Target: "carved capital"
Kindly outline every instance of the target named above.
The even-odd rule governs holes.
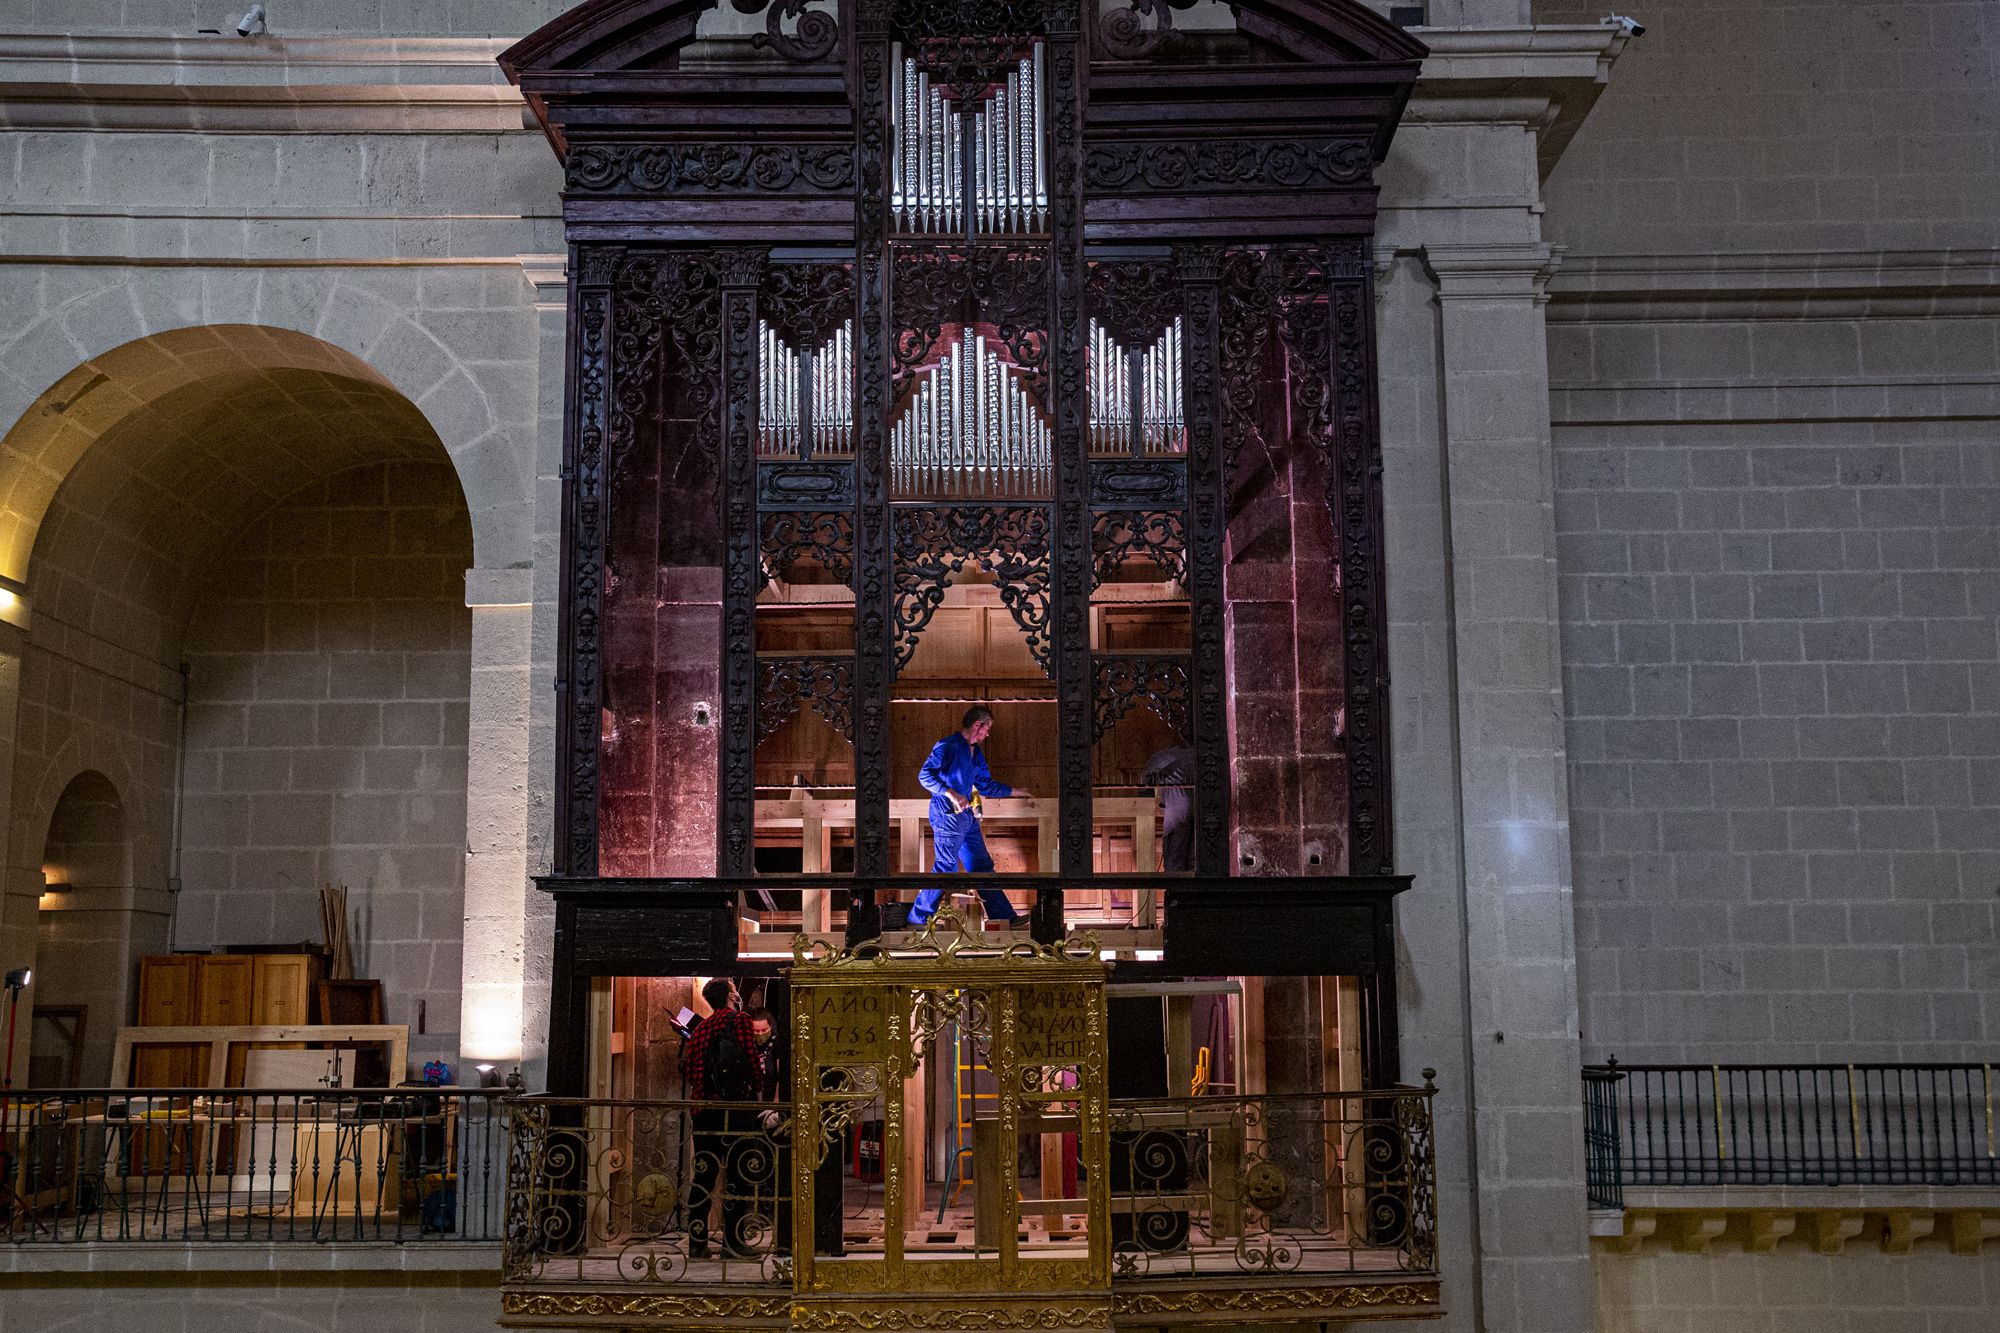
[[[1435,243],[1424,246],[1419,254],[1437,286],[1438,300],[1516,298],[1544,301],[1547,286],[1560,264],[1560,250],[1541,242],[1483,244]]]

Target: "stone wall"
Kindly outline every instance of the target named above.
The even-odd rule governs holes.
[[[1780,5],[1721,0],[1652,0],[1628,7],[1648,29],[1621,57],[1610,87],[1548,182],[1549,237],[1579,255],[1971,248],[2000,246],[2000,160],[1994,152],[1996,73],[1988,54],[2000,30],[2000,12],[1979,3],[1852,4],[1844,0],[1804,0]],[[1579,0],[1535,0],[1537,23],[1596,23],[1612,6]]]
[[[2000,1267],[1989,1248],[1984,1258],[1955,1256],[1942,1241],[1923,1242],[1907,1255],[1886,1254],[1857,1241],[1835,1256],[1815,1253],[1803,1241],[1782,1244],[1772,1253],[1748,1253],[1718,1245],[1705,1254],[1648,1248],[1634,1255],[1599,1254],[1594,1265],[1595,1333],[1770,1333],[1774,1330],[1815,1330],[1824,1333],[1983,1333],[1993,1327],[1993,1310],[2000,1301]]]
[[[413,1037],[413,1050],[451,1050],[457,1027],[465,840],[470,614],[465,605],[463,573],[471,560],[471,535],[456,478],[447,464],[375,464],[334,476],[287,501],[243,534],[190,624],[180,947],[318,940],[317,886],[345,883],[354,913],[357,973],[385,980],[389,1021],[418,1027],[418,1003],[425,1003],[427,1039]]]
[[[1638,1060],[1935,1060],[1976,1058],[2000,1029],[2000,479],[2000,213],[1975,201],[1996,197],[1995,70],[1975,55],[1995,19],[1988,6],[1761,6],[1673,0],[1638,16],[1648,25],[1548,183],[1550,237],[1569,246],[1549,307],[1565,673],[1585,1052]],[[1596,18],[1575,5],[1542,5],[1538,18]]]

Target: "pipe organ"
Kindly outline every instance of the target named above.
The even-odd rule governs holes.
[[[1047,230],[1048,210],[1043,124],[1043,47],[1039,41],[969,114],[898,46],[892,49],[890,104],[892,122],[891,203],[895,229],[903,235],[936,235],[960,238],[1042,234]]]
[[[1093,452],[1151,454],[1186,452],[1185,419],[1182,398],[1182,328],[1179,316],[1150,347],[1127,349],[1114,340],[1094,318],[1089,324],[1088,373],[1090,447]]]
[[[851,319],[817,349],[797,353],[766,323],[760,322],[758,455],[762,457],[782,458],[849,457],[853,452],[853,340]]]
[[[919,372],[890,431],[891,493],[898,498],[1047,497],[1051,484],[1051,427],[1040,406],[981,335],[966,327],[937,363]]]

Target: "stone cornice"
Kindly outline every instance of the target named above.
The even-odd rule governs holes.
[[[1608,81],[1610,68],[1629,40],[1622,28],[1608,25],[1549,25],[1530,27],[1413,30],[1431,49],[1404,117],[1407,124],[1521,123],[1536,131],[1539,174],[1545,180]]]
[[[498,38],[264,38],[0,35],[0,127],[16,129],[285,133],[446,133],[530,131],[522,100],[501,75],[493,58],[507,43]]]
[[[258,84],[457,83],[505,85],[495,57],[510,43],[506,38],[313,37],[240,39],[211,36],[80,35],[0,33],[0,80],[89,84]]]
[[[1919,250],[1693,255],[1571,256],[1550,288],[1550,319],[1563,322],[1727,319],[1975,318],[2000,316],[2000,250]]]

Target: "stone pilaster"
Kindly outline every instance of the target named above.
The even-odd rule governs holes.
[[[1546,244],[1427,244],[1422,259],[1436,287],[1445,536],[1449,549],[1448,618],[1454,673],[1452,696],[1463,900],[1468,1099],[1477,1110],[1472,1130],[1481,1305],[1488,1330],[1584,1330],[1590,1327],[1589,1261],[1581,1199],[1582,1137],[1577,1075],[1579,1060],[1557,596],[1553,474],[1543,304],[1554,257]]]
[[[462,1003],[460,1050],[465,1062],[515,1063],[525,1058],[531,1035],[526,1026],[524,972],[529,903],[529,734],[533,570],[471,570],[466,573],[467,603],[472,611]]]

